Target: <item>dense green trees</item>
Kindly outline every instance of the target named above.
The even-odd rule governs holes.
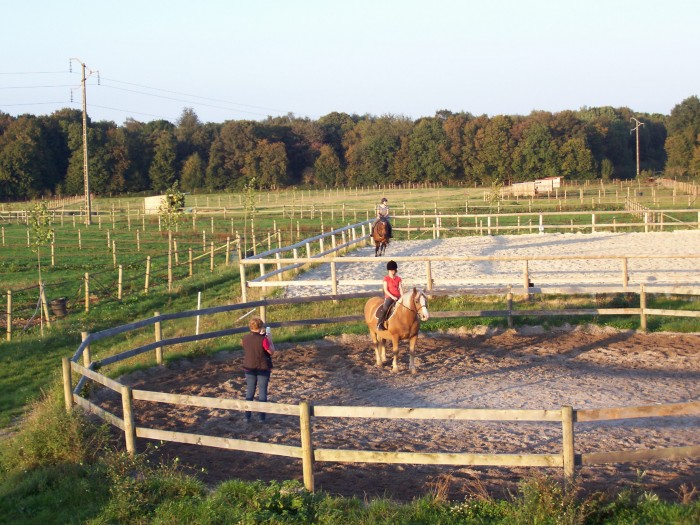
[[[666,170],[670,175],[697,177],[700,171],[700,100],[694,95],[675,107],[670,116],[637,114],[626,108],[600,107],[554,113],[539,111],[526,116],[515,115],[477,116],[440,110],[434,116],[413,121],[400,115],[362,116],[334,112],[315,120],[288,115],[259,121],[232,121],[202,124],[192,108],[185,108],[175,124],[162,120],[143,123],[129,119],[121,127],[111,122],[88,122],[88,164],[92,190],[99,194],[151,191],[162,191],[178,181],[186,191],[242,190],[254,179],[261,189],[300,184],[321,186],[366,185],[417,182],[480,184],[504,184],[557,175],[572,179],[631,178],[636,175],[636,144],[630,121],[633,116],[645,123],[639,130],[641,170],[656,172]],[[22,199],[45,194],[78,194],[83,192],[83,165],[82,120],[80,112],[66,108],[49,116],[24,115],[15,117],[0,113],[0,200]]]
[[[692,96],[674,107],[667,121],[668,137],[665,144],[668,157],[667,167],[670,173],[678,175],[690,174],[697,178],[700,171],[700,99],[696,96]]]

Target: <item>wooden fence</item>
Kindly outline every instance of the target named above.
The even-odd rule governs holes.
[[[18,312],[37,310],[33,316],[28,316],[31,324],[38,314],[40,322],[44,320],[50,329],[52,320],[51,313],[61,316],[65,315],[66,303],[66,297],[49,302],[46,297],[46,290],[53,286],[57,287],[57,283],[40,282],[37,286],[21,290],[6,290],[6,309],[3,311],[0,305],[0,327],[5,322],[5,341],[12,341],[13,325]],[[174,280],[174,268],[180,266],[187,266],[187,277],[194,277],[194,262],[208,259],[210,272],[214,272],[215,262],[215,255],[220,252],[225,253],[224,265],[228,267],[232,264],[231,255],[235,249],[238,254],[240,250],[240,237],[233,240],[227,238],[226,242],[218,246],[211,242],[203,248],[203,253],[194,257],[192,247],[187,250],[187,262],[180,262],[177,241],[174,241],[174,250],[159,257],[167,258],[167,262],[161,270],[168,272],[163,275],[163,280],[171,291]],[[123,265],[117,264],[116,251],[116,243],[112,242],[111,247],[113,259],[113,268],[116,272],[116,280],[109,284],[112,288],[111,296],[122,301],[124,294],[124,272]],[[84,312],[89,312],[95,289],[91,284],[95,279],[95,274],[85,272],[76,294],[82,294]],[[152,262],[155,257],[147,256],[145,260],[145,269],[143,275],[143,286],[132,286],[132,291],[137,290],[146,294],[153,288],[156,275]],[[17,305],[18,292],[24,292],[36,290],[38,309],[33,302],[30,310],[24,305]],[[52,251],[52,267],[53,265],[53,248]],[[105,286],[101,285],[104,291]]]
[[[156,362],[162,365],[165,347],[248,332],[247,327],[226,329],[202,334],[163,338],[163,323],[172,320],[259,308],[261,317],[266,319],[268,307],[305,302],[340,300],[374,296],[374,292],[339,296],[274,299],[161,315],[92,334],[82,333],[83,341],[71,359],[63,358],[63,380],[66,409],[70,411],[74,403],[124,431],[127,451],[134,454],[137,438],[154,439],[301,459],[304,484],[308,490],[314,491],[314,463],[320,462],[395,463],[406,464],[553,467],[562,469],[567,480],[573,480],[576,466],[649,460],[700,457],[700,445],[619,451],[575,453],[575,424],[585,422],[636,419],[641,418],[700,415],[700,401],[649,406],[578,409],[568,406],[553,410],[370,407],[354,406],[325,406],[302,402],[298,404],[281,404],[174,394],[132,388],[104,375],[96,370],[147,352],[155,351]],[[343,418],[449,420],[557,423],[561,425],[561,445],[558,452],[547,454],[485,454],[442,452],[428,453],[314,448],[312,419],[321,417]],[[220,437],[136,426],[134,400],[184,406],[214,408],[224,410],[253,411],[299,417],[300,445],[286,445]],[[154,342],[98,360],[91,358],[90,344],[98,341],[144,328],[154,326]],[[119,393],[122,403],[122,416],[108,411],[81,394],[88,380]],[[644,300],[639,309],[634,308],[567,311],[568,315],[594,312],[598,315],[614,315],[636,313],[640,315],[679,315],[700,318],[700,311],[645,310]],[[540,315],[538,311],[512,310],[512,300],[508,301],[508,310],[485,312],[432,312],[430,317]],[[285,321],[267,323],[271,327],[357,322],[362,320],[362,315],[341,317]],[[74,388],[73,373],[79,374],[80,378]]]

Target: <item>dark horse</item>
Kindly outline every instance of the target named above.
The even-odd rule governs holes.
[[[375,226],[372,235],[373,240],[375,244],[375,257],[379,256],[383,256],[386,248],[390,242],[390,238],[388,235],[388,226],[385,220],[379,220]]]
[[[386,360],[386,345],[388,340],[392,340],[393,356],[392,372],[398,372],[399,340],[409,340],[409,369],[411,373],[416,373],[414,361],[414,352],[421,320],[426,321],[429,317],[426,295],[414,287],[412,292],[405,292],[397,302],[386,323],[386,329],[377,331],[377,310],[383,304],[383,299],[379,297],[373,297],[368,300],[364,309],[365,320],[375,349],[376,365],[381,366]]]

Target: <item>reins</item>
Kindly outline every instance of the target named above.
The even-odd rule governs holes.
[[[418,309],[419,302],[418,300],[414,301],[415,300],[411,300],[411,304],[417,308],[415,310],[405,305],[399,299],[398,303],[401,307],[402,306],[410,311],[415,313],[417,317],[419,314],[419,307]],[[420,294],[416,294],[417,297],[420,297]]]

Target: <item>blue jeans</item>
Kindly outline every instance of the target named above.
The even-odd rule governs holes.
[[[247,386],[246,397],[246,401],[253,401],[257,386],[258,394],[258,401],[263,402],[267,402],[267,394],[270,375],[270,370],[258,370],[256,371],[246,371],[245,374]],[[246,419],[250,420],[252,415],[250,411],[246,411],[245,415]],[[265,420],[266,414],[262,412],[259,414],[261,422]]]

